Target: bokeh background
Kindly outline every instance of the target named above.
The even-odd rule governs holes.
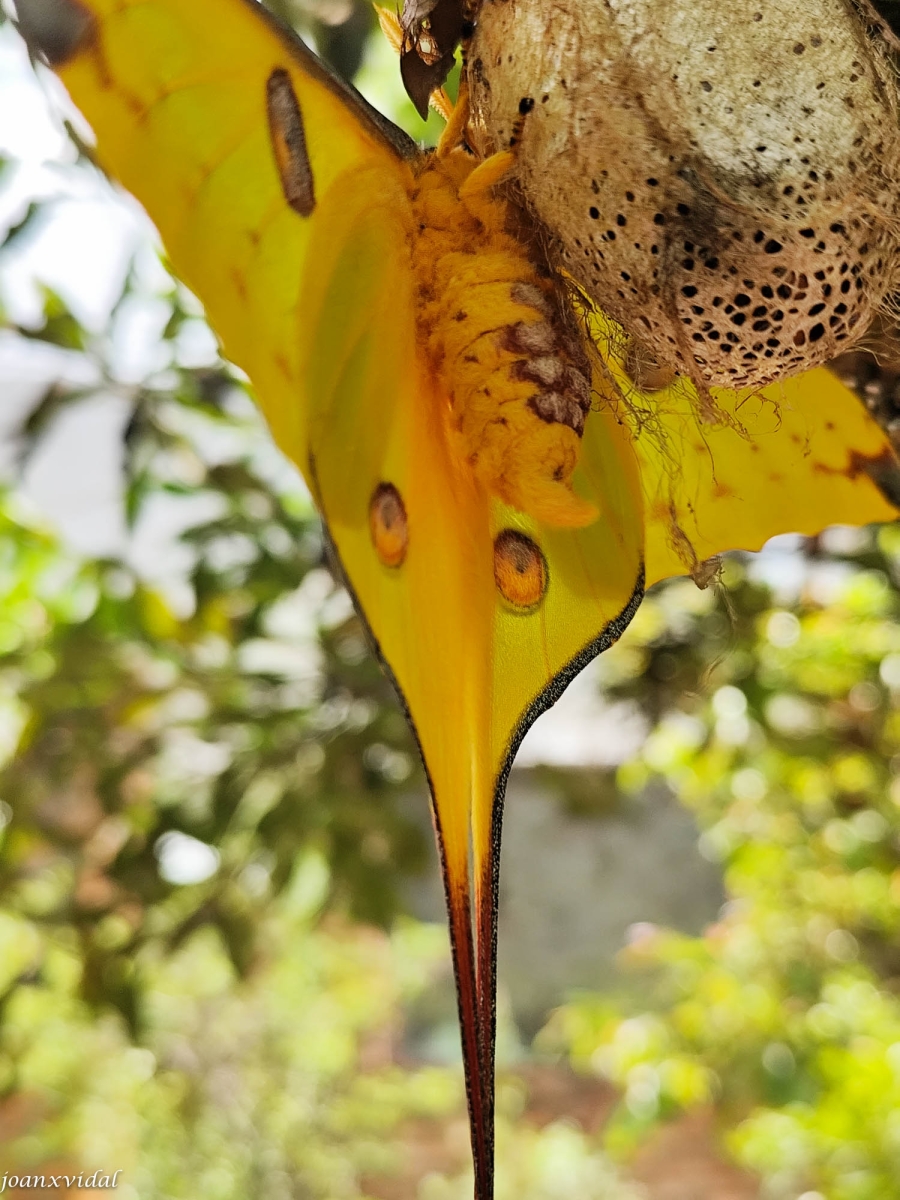
[[[221,361],[197,301],[168,275],[147,217],[91,165],[84,128],[52,76],[32,67],[6,11],[0,18],[0,1103],[0,1175],[114,1173],[121,1200],[462,1200],[472,1194],[449,954],[422,772],[402,717],[325,557],[318,523],[298,474],[273,448],[236,371]],[[890,527],[775,540],[759,555],[729,555],[719,584],[702,592],[683,579],[653,589],[623,640],[586,672],[526,739],[509,789],[502,889],[498,1200],[886,1200],[900,1195],[900,530]],[[395,62],[365,0],[287,0],[275,7],[378,105],[420,139],[433,141],[440,123],[422,124],[403,95]]]

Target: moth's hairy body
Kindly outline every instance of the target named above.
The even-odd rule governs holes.
[[[454,445],[481,483],[505,502],[552,526],[579,526],[594,519],[597,509],[574,494],[570,480],[577,464],[585,419],[591,405],[590,367],[567,322],[557,296],[557,284],[532,261],[528,248],[509,231],[514,217],[507,202],[492,189],[509,165],[505,157],[481,163],[460,147],[425,158],[415,175],[411,195],[414,219],[413,260],[419,287],[418,322],[428,357],[450,401],[450,421]]]
[[[476,138],[484,154],[508,144],[524,98],[535,101],[518,146],[516,176],[534,214],[555,238],[557,262],[646,349],[645,358],[689,375],[702,393],[711,386],[756,387],[826,361],[858,340],[896,285],[900,252],[900,132],[895,74],[882,46],[869,38],[850,0],[756,0],[735,6],[712,0],[590,0],[564,7],[541,0],[484,0],[468,60]]]

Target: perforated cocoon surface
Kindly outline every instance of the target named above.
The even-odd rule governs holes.
[[[627,329],[650,362],[668,364],[705,386],[755,387],[826,361],[858,340],[896,283],[900,245],[900,132],[897,79],[882,39],[869,34],[849,0],[753,0],[733,6],[707,0],[586,0],[562,8],[540,0],[484,0],[469,60],[476,135],[482,152],[505,146],[519,127],[517,178],[523,200],[552,234],[551,256],[592,298]]]

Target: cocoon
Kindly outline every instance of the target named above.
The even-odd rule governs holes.
[[[483,153],[517,142],[516,180],[522,199],[551,239],[550,253],[589,297],[622,325],[633,340],[631,360],[687,374],[704,394],[710,386],[755,387],[826,361],[859,340],[898,281],[900,133],[896,77],[883,36],[862,20],[850,0],[688,0],[581,0],[567,5],[540,0],[483,0],[468,58],[474,137]]]

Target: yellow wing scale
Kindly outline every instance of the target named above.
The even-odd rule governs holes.
[[[227,356],[248,372],[278,444],[300,464],[305,458],[305,417],[316,401],[308,390],[303,350],[310,313],[307,284],[309,249],[328,241],[328,221],[348,179],[373,167],[378,178],[392,182],[403,170],[401,158],[375,126],[363,123],[312,55],[263,18],[262,8],[251,0],[169,2],[93,0],[80,6],[94,16],[93,27],[77,53],[59,72],[97,135],[99,159],[125,187],[139,197],[157,225],[176,273],[202,298]],[[301,221],[285,201],[272,152],[266,110],[266,81],[276,68],[287,70],[304,114],[309,157],[317,187],[317,207],[309,219]]]
[[[701,407],[692,384],[682,379],[640,400],[640,407],[653,415],[642,427],[636,420],[635,451],[638,457],[644,502],[644,545],[647,586],[671,576],[696,572],[703,562],[728,550],[758,551],[770,537],[791,532],[812,535],[833,524],[862,524],[895,520],[898,512],[874,482],[880,464],[895,462],[885,435],[852,392],[824,367],[761,389],[739,393],[712,389],[712,401],[723,416],[719,423],[705,424],[697,417]],[[626,403],[636,392],[618,350],[623,340],[611,322],[598,316],[593,328],[611,380]]]

